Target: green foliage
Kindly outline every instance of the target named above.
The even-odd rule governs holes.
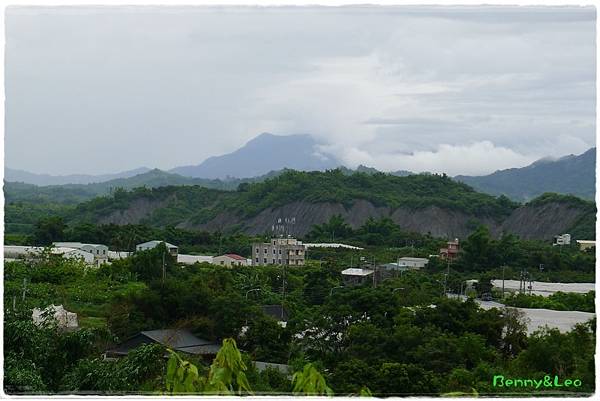
[[[595,291],[591,291],[585,294],[573,293],[565,293],[559,291],[547,297],[539,295],[529,295],[521,293],[511,295],[504,300],[505,304],[512,306],[524,308],[539,308],[557,310],[569,311],[595,312]]]
[[[292,378],[293,390],[294,395],[333,395],[333,390],[328,387],[325,379],[314,366],[313,364],[309,363],[305,365],[303,370],[295,373]]]
[[[185,393],[194,393],[224,395],[243,394],[253,394],[245,374],[247,368],[233,339],[225,339],[221,348],[215,358],[206,377],[202,376],[197,366],[192,363],[181,358],[178,353],[168,350],[171,355],[167,364],[166,383],[166,393],[173,395]]]
[[[115,361],[106,361],[99,358],[90,358],[82,359],[64,376],[62,390],[75,393],[94,394],[108,394],[139,393],[141,388],[151,382],[151,388],[161,383],[164,370],[163,360],[164,348],[157,344],[143,344],[130,352],[127,356]]]
[[[35,228],[33,234],[33,243],[45,246],[49,245],[53,242],[63,240],[65,235],[64,232],[66,225],[61,217],[48,217],[41,219],[35,224]]]

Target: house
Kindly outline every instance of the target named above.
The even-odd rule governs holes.
[[[54,242],[53,245],[58,248],[67,248],[79,250],[92,254],[97,265],[107,262],[109,257],[109,250],[108,246],[100,244],[93,244],[77,242]]]
[[[266,243],[252,243],[252,263],[254,266],[273,265],[305,265],[305,259],[306,247],[302,242],[288,236],[287,238],[272,238],[270,242]]]
[[[571,237],[570,234],[564,234],[560,235],[554,236],[553,241],[553,246],[557,246],[570,245],[571,241]]]
[[[79,327],[77,314],[66,310],[62,305],[56,306],[52,304],[43,310],[39,308],[34,308],[32,312],[32,319],[35,324],[39,326],[46,322],[48,316],[52,316],[56,321],[59,328],[67,331],[75,330]]]
[[[583,251],[595,247],[595,240],[576,240],[580,250]]]
[[[114,357],[125,356],[132,350],[143,344],[150,344],[157,343],[174,350],[194,355],[206,356],[207,358],[211,358],[218,353],[221,347],[219,344],[206,340],[200,339],[187,330],[181,329],[164,329],[160,330],[142,331],[126,340],[113,349],[106,351],[106,357]]]
[[[143,251],[152,249],[159,245],[159,244],[164,243],[168,250],[171,256],[176,257],[177,257],[178,253],[178,247],[172,244],[168,243],[164,241],[154,240],[140,244],[136,245],[136,251]]]
[[[445,258],[451,261],[455,260],[458,256],[458,255],[460,248],[459,243],[459,239],[457,238],[455,239],[447,242],[447,247],[445,248],[441,248],[439,253],[441,258]]]
[[[234,266],[246,266],[247,262],[247,259],[239,255],[235,254],[224,254],[226,255],[217,256],[213,258],[212,264],[229,267]]]
[[[365,282],[373,280],[374,270],[359,268],[348,268],[341,272],[343,280],[345,285],[351,286],[364,284]]]

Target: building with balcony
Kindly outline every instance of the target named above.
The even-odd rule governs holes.
[[[290,237],[283,238],[272,238],[270,242],[266,243],[252,243],[252,266],[275,265],[304,265],[305,261],[306,247],[302,242]]]

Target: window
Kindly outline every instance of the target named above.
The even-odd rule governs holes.
[[[260,253],[259,252],[259,248],[256,248],[256,254]]]
[[[276,250],[277,249],[273,248],[273,254],[276,254]]]
[[[279,255],[283,254],[282,253],[281,249],[279,249]]]
[[[267,251],[267,248],[264,248],[264,252],[266,255]]]
[[[224,261],[220,261],[220,265],[224,265]]]
[[[272,261],[272,264],[276,264],[276,260],[274,258]]]
[[[256,262],[259,263],[259,258],[256,258]]]
[[[267,261],[267,258],[264,258],[264,262],[266,265]]]

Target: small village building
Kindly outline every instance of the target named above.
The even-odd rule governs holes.
[[[176,257],[178,256],[178,247],[174,245],[164,241],[157,240],[153,240],[147,242],[136,245],[136,251],[144,251],[148,250],[153,249],[159,245],[159,244],[164,243],[168,250],[171,256]]]
[[[441,248],[439,253],[441,257],[447,259],[451,261],[455,260],[458,256],[460,249],[459,239],[457,238],[455,239],[447,242],[447,247],[445,248]]]
[[[234,266],[247,266],[247,260],[246,258],[236,254],[227,254],[223,255],[214,257],[212,263],[216,265],[229,267]]]
[[[143,344],[150,344],[157,343],[176,351],[178,351],[193,355],[198,355],[212,359],[216,355],[222,346],[214,342],[198,338],[186,329],[163,329],[161,330],[142,331],[126,340],[115,348],[105,352],[105,357],[119,357],[127,355],[130,351]]]
[[[590,249],[596,246],[595,244],[595,240],[576,240],[580,250],[583,251]]]
[[[341,271],[343,281],[345,285],[350,286],[360,285],[365,283],[365,282],[373,280],[374,270],[359,268],[349,268]]]
[[[100,244],[93,244],[77,242],[54,242],[53,245],[57,248],[68,248],[76,250],[87,252],[93,255],[95,263],[99,265],[108,261],[109,257],[109,250],[108,246]]]

